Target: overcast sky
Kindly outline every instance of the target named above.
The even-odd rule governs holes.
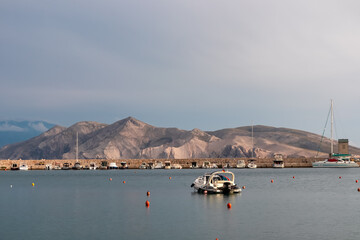
[[[293,128],[321,134],[329,111],[330,99],[334,99],[337,137],[350,139],[351,143],[360,146],[360,80],[360,1],[304,0],[300,1],[282,0],[179,0],[117,1],[67,0],[56,1],[34,0],[30,1],[2,0],[0,4],[0,119],[22,119],[45,120],[65,126],[84,120],[111,123],[129,116],[159,127],[211,130],[255,124]]]

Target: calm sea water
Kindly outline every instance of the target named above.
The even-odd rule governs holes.
[[[0,171],[0,224],[1,228],[0,239],[47,239],[170,239],[268,239],[285,240],[294,239],[360,239],[359,221],[360,217],[360,193],[356,191],[360,184],[354,181],[360,178],[360,169],[233,169],[238,185],[247,187],[240,195],[203,195],[192,192],[190,185],[196,177],[203,174],[205,170],[122,170],[98,171]],[[145,200],[150,200],[150,208],[145,207]],[[232,210],[225,207],[229,201],[232,205]],[[150,198],[145,195],[147,191],[151,192]]]

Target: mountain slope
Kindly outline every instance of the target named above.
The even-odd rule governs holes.
[[[0,149],[0,159],[43,159],[74,159],[76,154],[76,132],[79,137],[79,158],[129,159],[134,158],[183,158],[234,157],[270,157],[275,153],[280,153],[286,156],[295,157],[312,157],[316,155],[320,142],[321,136],[308,132],[292,129],[263,126],[254,126],[254,152],[252,145],[251,126],[205,132],[198,129],[189,131],[173,128],[161,128],[150,125],[134,118],[129,117],[109,125],[95,122],[79,122],[68,128],[57,126],[38,136],[24,142],[8,145]],[[324,157],[329,150],[329,139],[324,139],[321,153]],[[360,154],[360,149],[351,147],[351,153]]]

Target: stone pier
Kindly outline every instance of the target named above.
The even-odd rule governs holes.
[[[108,165],[113,162],[118,166],[120,166],[122,162],[126,162],[128,168],[133,169],[138,169],[142,163],[152,163],[161,162],[164,164],[165,161],[169,161],[173,164],[180,164],[184,168],[190,168],[194,162],[200,167],[202,166],[204,162],[210,162],[211,164],[215,164],[220,168],[227,166],[236,167],[238,160],[244,160],[247,165],[249,158],[203,158],[199,159],[77,159],[59,159],[25,160],[20,159],[18,160],[0,160],[0,170],[9,170],[13,164],[17,164],[19,166],[23,164],[27,164],[30,170],[43,170],[47,164],[51,164],[53,166],[58,165],[56,166],[62,167],[64,163],[69,163],[71,168],[78,160],[82,167],[88,166],[92,163],[94,163],[99,167],[102,161],[107,161]],[[318,158],[284,158],[285,167],[288,168],[294,167],[297,168],[310,167],[312,166],[312,162],[316,161],[323,160]],[[258,168],[271,168],[273,163],[274,158],[256,158],[256,163]]]

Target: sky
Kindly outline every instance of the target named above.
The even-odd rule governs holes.
[[[337,138],[349,138],[350,143],[360,147],[360,112],[358,108],[360,101],[360,2],[356,0],[304,0],[300,1],[284,0],[150,0],[146,1],[130,0],[68,0],[56,1],[34,0],[30,1],[2,0],[0,4],[0,119],[7,120],[17,119],[44,120],[64,126],[69,126],[80,121],[92,121],[111,123],[130,116],[155,126],[188,129],[213,130],[252,125],[263,125],[292,128],[322,134],[330,105],[330,99],[334,99],[334,109]]]

